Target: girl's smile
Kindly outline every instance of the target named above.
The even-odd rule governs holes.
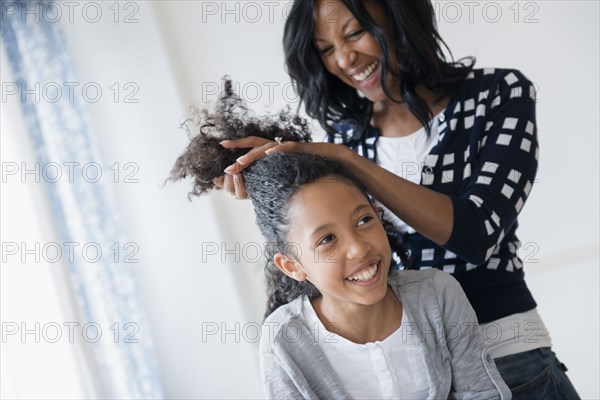
[[[381,260],[377,260],[375,261],[369,262],[365,265],[358,268],[356,272],[353,273],[348,277],[346,279],[352,282],[361,286],[369,286],[377,282],[380,276],[380,267],[379,267]]]
[[[355,186],[340,178],[329,177],[303,186],[292,199],[288,213],[291,223],[288,240],[301,250],[295,260],[279,255],[275,257],[275,261],[285,273],[299,281],[308,280],[321,292],[323,305],[334,306],[330,309],[355,310],[376,305],[385,297],[387,289],[387,276],[391,261],[391,249],[384,229],[376,212],[366,196]]]

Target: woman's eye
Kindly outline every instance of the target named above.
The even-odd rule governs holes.
[[[372,216],[368,215],[361,218],[358,223],[359,226],[364,224],[372,220],[373,218]]]
[[[349,39],[356,39],[360,38],[365,31],[364,29],[362,29],[355,31],[351,32],[348,36]]]
[[[320,240],[317,245],[319,246],[327,244],[333,241],[333,235],[327,235]]]
[[[332,48],[330,47],[325,47],[327,48],[320,49],[318,50],[320,55],[326,55],[330,53]]]

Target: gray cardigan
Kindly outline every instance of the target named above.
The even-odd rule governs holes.
[[[388,282],[403,305],[403,311],[411,321],[426,365],[427,377],[430,388],[429,399],[511,399],[511,393],[496,368],[494,361],[488,354],[479,331],[475,314],[458,282],[450,275],[436,269],[395,271],[390,274]],[[332,398],[350,398],[338,378],[301,313],[302,296],[276,310],[264,322],[260,344],[260,360],[263,383],[268,398],[284,399],[293,398],[317,399]]]

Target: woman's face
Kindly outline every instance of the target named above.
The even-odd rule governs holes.
[[[347,84],[362,92],[372,102],[382,101],[387,99],[380,82],[382,55],[381,48],[373,36],[366,32],[341,0],[319,0],[317,4],[317,13],[314,32],[314,43],[327,70]],[[365,1],[365,6],[371,16],[380,27],[386,27],[386,16],[377,1]],[[392,81],[388,76],[388,82]]]
[[[288,237],[290,244],[295,250],[294,261],[280,255],[275,258],[276,264],[287,274],[300,281],[307,279],[320,291],[323,297],[322,302],[340,309],[339,306],[352,309],[356,305],[372,305],[384,299],[387,288],[387,276],[391,260],[391,250],[386,234],[377,214],[368,200],[358,188],[337,177],[328,177],[316,182],[302,186],[293,198],[288,215],[292,221]]]

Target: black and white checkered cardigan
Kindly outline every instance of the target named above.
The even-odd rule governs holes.
[[[535,112],[536,96],[533,84],[518,70],[485,68],[473,70],[458,93],[450,101],[443,114],[439,116],[439,139],[421,167],[421,184],[451,197],[454,211],[454,225],[450,240],[442,247],[418,233],[405,235],[405,245],[409,251],[413,268],[420,269],[434,267],[451,273],[461,283],[482,324],[515,313],[532,309],[536,304],[524,282],[523,264],[517,253],[520,243],[516,236],[517,218],[531,190],[537,170],[539,153]],[[358,140],[351,124],[338,123],[333,125],[339,134],[325,136],[327,141],[346,145],[373,162],[377,161],[376,145],[380,132],[369,126]]]

